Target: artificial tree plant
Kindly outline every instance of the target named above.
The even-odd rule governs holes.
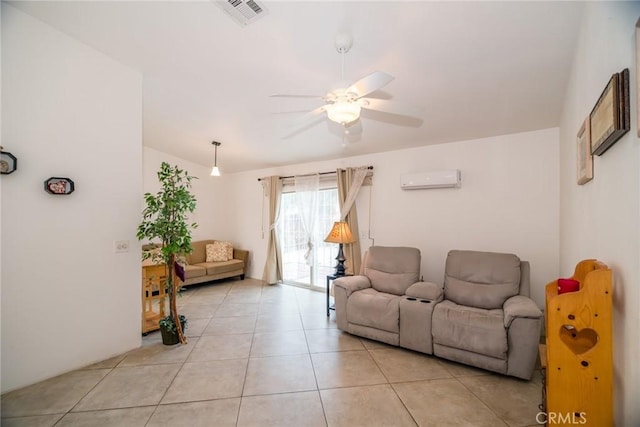
[[[180,343],[185,344],[186,340],[182,330],[181,319],[177,311],[176,298],[180,288],[176,275],[175,266],[177,255],[192,253],[191,238],[191,230],[197,227],[196,223],[188,224],[188,214],[193,213],[196,206],[196,198],[190,193],[191,183],[194,178],[184,171],[163,161],[157,174],[161,189],[155,194],[145,193],[144,198],[146,206],[142,213],[143,218],[137,229],[137,236],[139,240],[147,239],[152,242],[160,240],[161,246],[158,252],[153,253],[145,252],[142,259],[151,258],[155,261],[164,263],[168,270],[166,285],[169,300],[170,312],[168,316],[160,320],[160,326],[176,331]]]

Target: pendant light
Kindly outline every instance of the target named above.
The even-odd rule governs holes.
[[[216,141],[211,142],[215,146],[214,165],[211,171],[211,176],[220,176],[220,171],[218,167],[217,166],[217,150],[221,143]]]

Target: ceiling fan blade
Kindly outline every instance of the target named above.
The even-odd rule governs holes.
[[[324,99],[324,96],[316,95],[306,95],[286,94],[273,94],[268,96],[272,98],[278,98],[276,97],[283,98],[307,98]]]
[[[394,78],[393,76],[381,71],[377,71],[364,77],[351,85],[347,90],[347,92],[353,92],[360,98],[385,86],[391,82]]]
[[[423,118],[423,111],[416,107],[410,105],[374,98],[362,98],[358,100],[362,108],[387,113],[421,119]]]
[[[292,114],[307,113],[308,111],[308,109],[303,109],[305,110],[298,110],[280,111],[273,111],[269,113],[276,115],[285,114]]]
[[[292,135],[305,128],[310,126],[322,118],[325,112],[325,104],[307,113],[298,119],[294,121],[292,125],[288,127],[286,132],[283,134],[282,138],[286,138]]]

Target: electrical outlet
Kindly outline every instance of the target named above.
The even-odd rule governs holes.
[[[129,240],[119,240],[114,242],[114,248],[116,253],[124,253],[129,252]]]

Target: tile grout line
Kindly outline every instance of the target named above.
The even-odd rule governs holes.
[[[236,412],[236,420],[235,424],[237,427],[239,420],[240,412],[242,408],[242,405],[245,399],[244,390],[245,390],[249,369],[249,364],[251,360],[251,352],[253,348],[255,340],[255,337],[258,319],[260,312],[260,307],[262,303],[262,295],[264,290],[265,284],[263,283],[260,287],[260,295],[257,302],[258,306],[258,310],[256,313],[253,325],[253,329],[251,335],[251,343],[247,357],[247,365],[246,365],[242,388],[240,393],[239,400],[238,408]]]
[[[468,390],[470,394],[476,398],[480,402],[493,414],[502,422],[508,427],[511,425],[506,421],[498,414],[482,399],[467,386],[464,382],[460,381],[459,377],[455,377],[455,378],[464,388]]]
[[[253,330],[251,338],[251,343],[247,357],[247,361],[242,387],[239,398],[240,399],[236,413],[236,419],[235,426],[238,427],[239,418],[244,398],[244,392],[248,375],[249,368],[249,364],[251,359],[251,352],[253,348],[255,335],[256,332],[258,315],[260,310],[260,301],[258,304],[258,311],[255,318]],[[264,284],[260,287],[260,297],[259,302],[261,299]]]
[[[167,387],[155,406],[155,408],[153,412],[145,424],[145,427],[149,423],[151,419],[161,404],[162,401],[166,395],[176,379],[184,367],[187,362],[187,360],[190,355],[194,350],[196,346],[194,343],[193,347],[185,357],[176,373]]]
[[[305,342],[307,347],[308,355],[314,377],[316,388],[315,392],[317,393],[320,403],[322,410],[323,418],[326,426],[328,426],[328,422],[325,408],[318,382],[318,378],[313,360],[310,349],[309,342],[307,334],[307,330],[304,326],[302,315],[300,308],[300,302],[298,298],[298,294],[294,293],[296,299],[296,303],[298,314],[301,324],[303,333],[305,338]]]
[[[108,373],[105,375],[78,400],[69,410],[64,413],[60,419],[55,422],[53,426],[59,425],[60,421],[73,411],[84,398],[85,398],[101,383],[118,367],[126,357],[126,356],[117,363],[114,367],[110,368]],[[85,371],[89,369],[84,369]],[[83,370],[81,369],[78,371]]]
[[[192,352],[196,349],[197,342],[184,358],[178,370],[167,387],[155,406],[154,410],[146,421],[145,426],[147,426],[157,411],[162,401],[167,394],[169,390],[178,376],[182,370]],[[218,304],[212,316],[212,320],[218,309],[221,304]],[[188,298],[192,298],[198,294],[196,292]],[[198,336],[198,340],[202,335]],[[225,299],[228,292],[228,290],[226,295],[225,293]],[[193,336],[188,338],[194,338]]]
[[[385,379],[387,380],[387,384],[392,391],[396,396],[400,402],[415,424],[416,426],[420,426],[418,422],[413,415],[402,399],[398,394],[393,385],[378,362],[375,358],[371,351],[375,349],[370,349],[365,346],[360,338],[362,344],[365,348],[369,356],[373,361],[380,371]]]

